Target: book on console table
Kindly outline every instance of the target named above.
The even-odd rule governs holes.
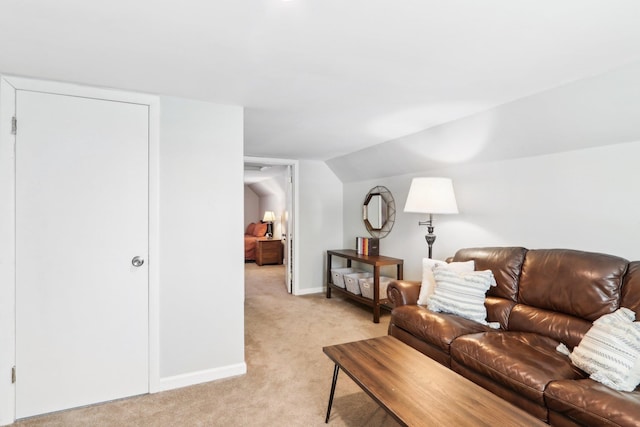
[[[360,255],[372,255],[379,256],[379,238],[357,237],[356,240],[356,252]]]

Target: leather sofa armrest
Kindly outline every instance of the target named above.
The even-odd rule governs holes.
[[[420,281],[397,280],[390,282],[387,288],[387,295],[394,307],[405,305],[416,305],[419,296],[421,285]]]

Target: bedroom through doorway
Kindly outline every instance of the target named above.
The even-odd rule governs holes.
[[[296,209],[296,189],[297,161],[284,159],[244,157],[244,227],[245,271],[250,266],[254,275],[266,274],[281,271],[282,280],[270,281],[270,283],[281,283],[287,292],[295,295],[297,290],[296,271]]]

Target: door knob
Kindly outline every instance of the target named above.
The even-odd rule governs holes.
[[[131,262],[134,267],[139,267],[143,265],[144,263],[144,259],[139,256],[135,256],[132,260]]]

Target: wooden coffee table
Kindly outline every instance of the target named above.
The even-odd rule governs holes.
[[[482,426],[543,426],[547,424],[438,363],[392,336],[382,337],[325,347],[323,351],[335,364],[333,379],[326,419],[328,424],[339,370],[343,369],[364,391],[401,424],[407,426],[438,425],[461,426],[465,425]]]

